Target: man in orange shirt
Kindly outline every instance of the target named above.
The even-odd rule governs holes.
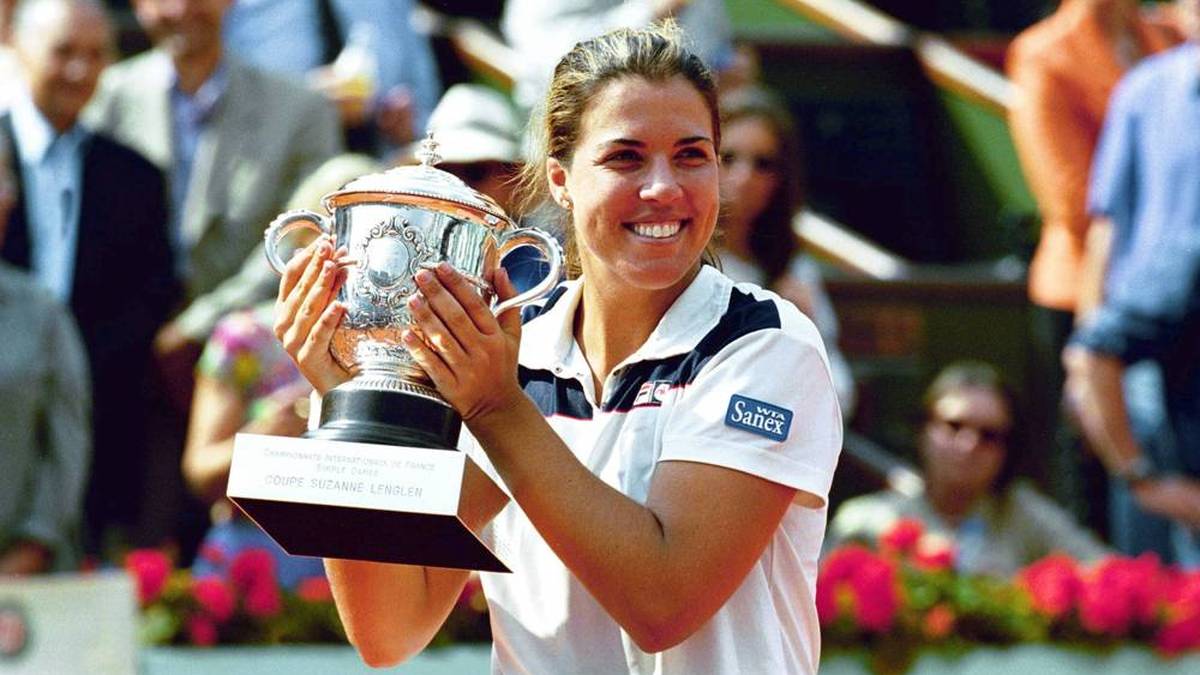
[[[1090,166],[1112,90],[1126,70],[1146,55],[1166,49],[1182,40],[1175,30],[1149,23],[1139,15],[1139,0],[1063,0],[1055,12],[1019,35],[1010,46],[1006,68],[1016,91],[1008,119],[1023,170],[1039,208],[1042,220],[1041,237],[1029,271],[1029,293],[1035,308],[1033,329],[1035,348],[1047,380],[1046,401],[1059,400],[1063,379],[1060,357],[1077,315],[1098,304],[1105,260],[1098,255],[1085,256],[1090,222],[1086,202]],[[1051,474],[1058,478],[1053,492],[1083,517],[1096,500],[1083,496],[1079,464],[1083,457],[1067,442],[1053,449]],[[1103,495],[1103,472],[1095,466],[1099,481],[1094,498]],[[1102,524],[1094,517],[1086,518],[1094,526]],[[1047,419],[1046,427],[1053,427],[1056,421]]]
[[[1064,0],[1055,13],[1021,33],[1011,45],[1006,66],[1017,93],[1008,117],[1021,164],[1042,215],[1043,226],[1040,241],[1030,269],[1030,297],[1038,306],[1071,314],[1075,312],[1089,218],[1085,207],[1089,169],[1111,91],[1126,70],[1144,56],[1175,45],[1179,38],[1139,17],[1137,0]]]

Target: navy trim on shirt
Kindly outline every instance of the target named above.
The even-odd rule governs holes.
[[[566,292],[568,287],[560,284],[548,295],[543,303],[539,304],[529,304],[522,308],[522,324],[527,323],[537,317],[549,311]]]
[[[706,334],[691,351],[662,359],[642,361],[629,366],[618,377],[610,397],[601,407],[605,412],[627,412],[632,409],[642,385],[648,382],[664,383],[673,388],[690,384],[707,362],[728,345],[740,338],[760,330],[781,328],[781,320],[777,307],[772,300],[756,300],[751,294],[733,288],[728,308],[715,327]]]
[[[716,325],[688,352],[664,358],[637,362],[626,368],[615,381],[612,393],[601,409],[606,412],[627,412],[632,409],[643,385],[649,382],[674,388],[689,385],[709,360],[734,341],[757,331],[781,328],[781,320],[777,306],[772,300],[757,300],[750,294],[733,288],[727,310]],[[584,420],[593,419],[593,409],[587,399],[581,384],[575,379],[558,377],[549,370],[521,367],[518,374],[523,391],[532,399],[544,416],[561,416]],[[563,294],[565,287],[560,287],[550,297],[539,313],[545,313]]]
[[[518,371],[519,381],[525,393],[534,402],[545,417],[560,416],[583,420],[593,419],[593,410],[581,385],[577,380],[557,377],[550,371],[519,366]]]

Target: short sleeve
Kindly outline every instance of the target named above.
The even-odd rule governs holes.
[[[1161,357],[1173,348],[1183,331],[1183,325],[1141,312],[1130,306],[1108,300],[1089,317],[1086,324],[1077,329],[1071,339],[1071,343],[1082,346],[1091,351],[1108,355],[1129,363],[1143,359]]]
[[[1188,341],[1195,333],[1197,312],[1200,308],[1200,248],[1179,246],[1173,251],[1163,250],[1161,255],[1155,256],[1153,265],[1141,265],[1131,268],[1127,274],[1130,282],[1112,290],[1101,305],[1073,335],[1071,342],[1093,351],[1109,355],[1130,363],[1141,359],[1168,357],[1179,349],[1181,340]]]
[[[795,318],[784,322],[784,329],[763,329],[738,338],[715,355],[683,391],[665,427],[660,461],[682,460],[717,465],[751,474],[826,499],[842,441],[842,421],[830,372],[815,326],[796,312]]]

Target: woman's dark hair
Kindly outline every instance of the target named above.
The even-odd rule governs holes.
[[[969,388],[988,390],[996,394],[1005,403],[1010,421],[1010,428],[1007,436],[1004,463],[993,485],[997,494],[1005,493],[1019,473],[1019,454],[1013,449],[1026,447],[1020,435],[1023,428],[1022,417],[1015,392],[997,369],[990,364],[980,361],[964,360],[951,363],[940,371],[925,391],[923,398],[923,405],[927,422],[933,419],[937,402],[958,390]]]
[[[558,63],[532,136],[535,145],[518,181],[526,213],[547,203],[565,234],[568,276],[575,277],[579,274],[579,259],[566,211],[548,199],[546,168],[548,158],[554,158],[565,165],[570,163],[581,134],[584,116],[594,99],[609,83],[625,77],[640,77],[652,82],[664,82],[678,76],[684,77],[703,98],[711,114],[714,147],[720,149],[720,122],[715,81],[711,72],[699,58],[684,47],[682,32],[673,21],[669,21],[647,29],[618,29],[595,38],[577,43]],[[714,259],[711,251],[705,250],[705,261],[711,263]],[[655,101],[646,101],[647,106],[655,105]]]
[[[766,272],[765,286],[771,286],[786,272],[789,263],[799,250],[800,243],[793,230],[793,219],[804,203],[804,181],[801,146],[792,117],[785,106],[775,94],[760,86],[751,86],[738,89],[720,98],[721,122],[726,127],[735,122],[746,119],[757,119],[766,123],[777,140],[779,150],[776,167],[778,186],[764,210],[751,224],[748,244],[757,264]]]

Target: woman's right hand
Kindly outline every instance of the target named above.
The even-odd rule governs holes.
[[[352,373],[334,361],[330,348],[333,334],[345,311],[344,305],[333,300],[345,276],[339,269],[338,262],[346,256],[345,249],[334,250],[334,242],[327,236],[323,235],[293,256],[286,267],[280,283],[275,309],[274,332],[303,375],[318,393],[323,394],[351,377]]]

